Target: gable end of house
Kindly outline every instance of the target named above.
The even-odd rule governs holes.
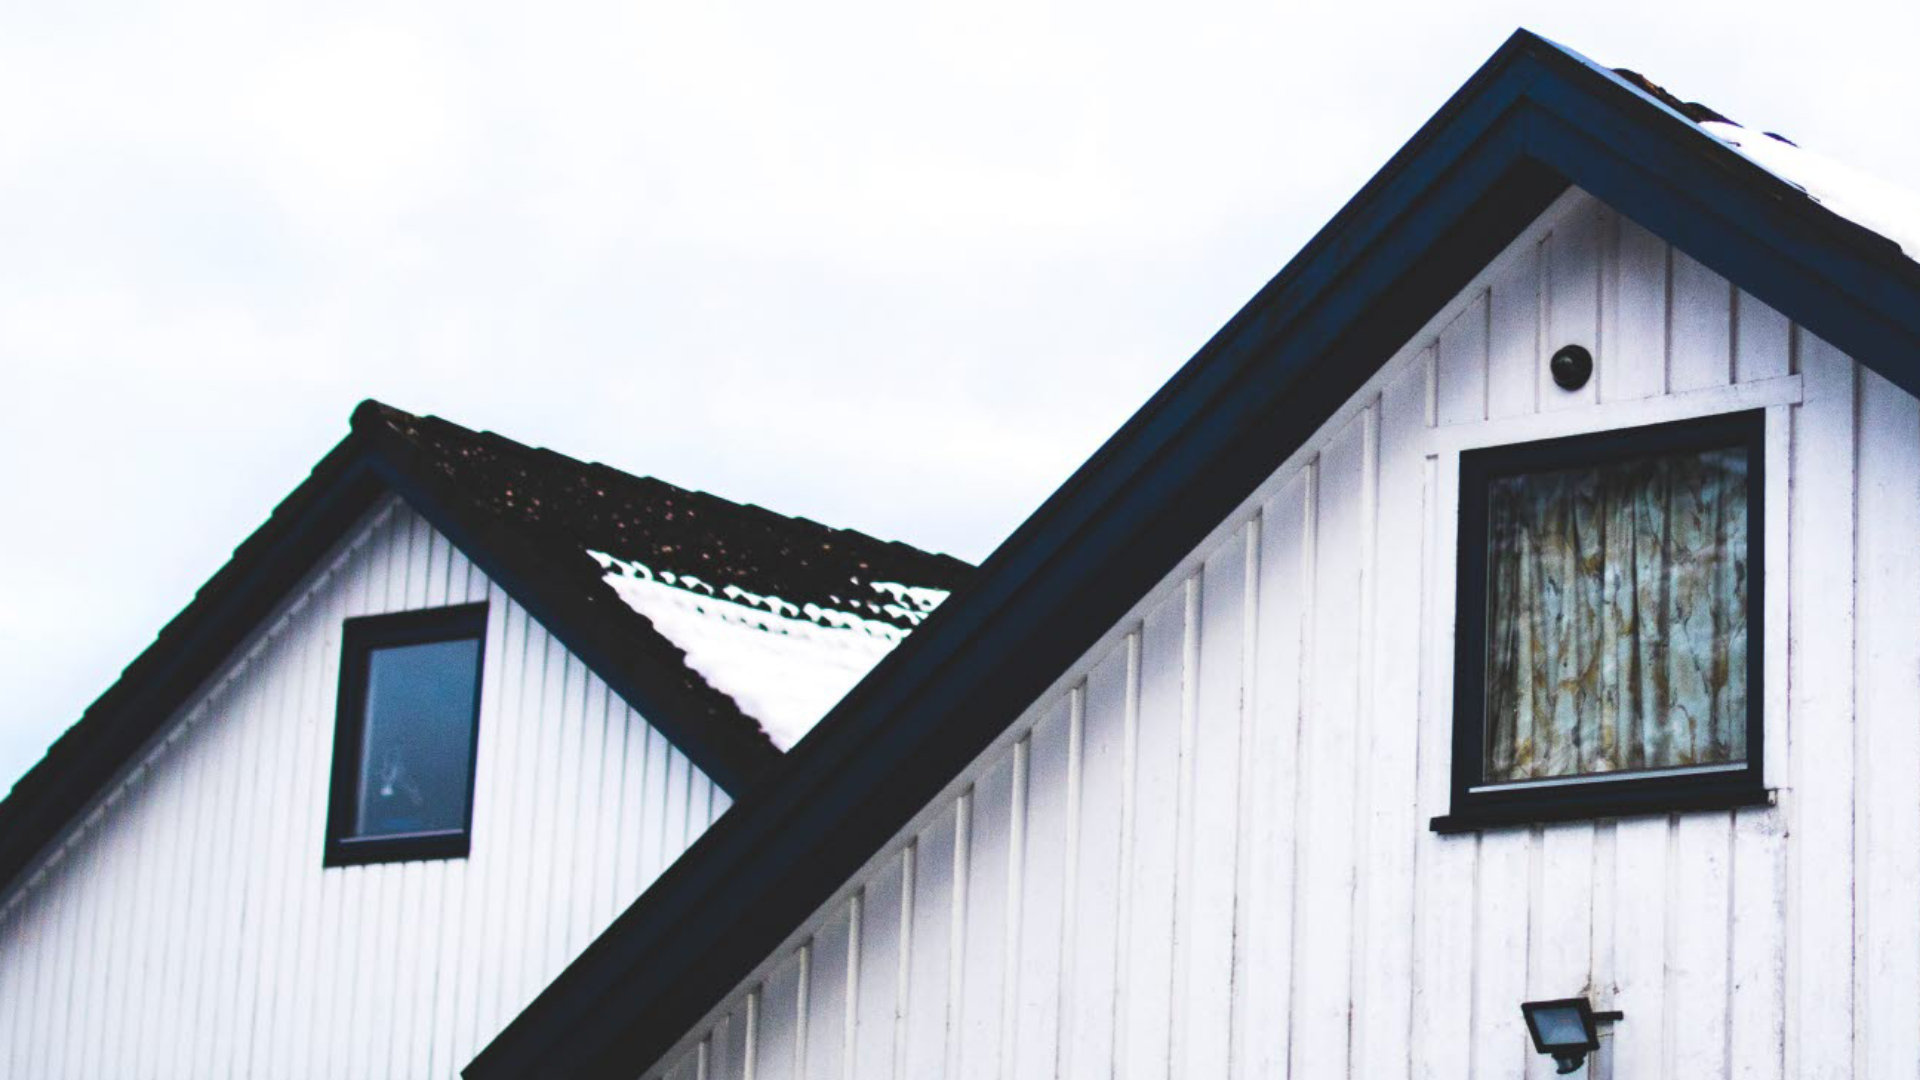
[[[1381,366],[1570,187],[1578,188],[1908,392],[1920,391],[1920,269],[1890,240],[1843,217],[1702,130],[1693,120],[1631,81],[1524,31],[1516,34],[1301,252],[985,563],[971,589],[848,696],[774,780],[751,795],[467,1068],[468,1077],[619,1075],[654,1063],[1006,730],[1034,700],[1379,371]]]

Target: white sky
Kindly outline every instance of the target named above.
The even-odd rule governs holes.
[[[1919,184],[1920,5],[1847,3],[1313,4],[815,0],[809,3],[178,0],[0,4],[0,470],[8,524],[0,533],[0,788],[33,762],[345,431],[348,412],[367,395],[738,499],[980,559],[1264,282],[1519,24],[1885,177]]]

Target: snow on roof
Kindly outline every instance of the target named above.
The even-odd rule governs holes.
[[[1808,150],[1781,135],[1747,129],[1707,104],[1684,100],[1638,72],[1625,68],[1614,68],[1615,74],[1697,125],[1703,131],[1777,177],[1798,188],[1827,209],[1895,243],[1910,258],[1920,262],[1920,194],[1813,151]]]
[[[847,598],[843,603],[886,618],[809,602],[799,605],[729,585],[718,586],[698,578],[661,571],[599,551],[587,551],[606,570],[604,578],[622,600],[686,653],[686,664],[716,689],[732,697],[782,751],[790,749],[909,632],[898,623],[916,624],[949,595],[945,590],[887,582],[868,583],[873,600]],[[849,593],[861,588],[849,581]]]
[[[1829,157],[1801,147],[1777,135],[1752,131],[1730,122],[1709,120],[1698,123],[1701,128],[1770,172],[1804,190],[1811,198],[1838,214],[1898,244],[1908,257],[1920,259],[1920,195]]]

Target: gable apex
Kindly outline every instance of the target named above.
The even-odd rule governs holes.
[[[1049,685],[1105,633],[1569,187],[1579,187],[1908,392],[1920,391],[1920,268],[1886,237],[1842,216],[1626,78],[1524,30],[1515,33],[1328,224],[984,563],[971,586],[843,700],[776,776],[748,796],[467,1068],[468,1077],[630,1075],[652,1063],[1006,730]]]
[[[623,597],[597,552],[654,559],[660,566],[808,597],[838,579],[904,580],[942,595],[964,580],[971,568],[959,560],[680,488],[368,400],[353,410],[349,434],[325,456],[143,651],[0,801],[0,889],[13,882],[145,747],[357,521],[387,497],[397,497],[444,537],[725,791],[736,795],[780,761],[781,750],[734,696],[689,662],[687,650]],[[877,602],[865,614],[905,636],[926,612],[898,613]],[[676,546],[691,562],[671,560]]]

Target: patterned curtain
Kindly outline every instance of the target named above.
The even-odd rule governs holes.
[[[1497,782],[1744,761],[1746,751],[1747,675],[1747,463],[1744,450],[1728,448],[1497,479],[1490,487],[1486,781]]]

